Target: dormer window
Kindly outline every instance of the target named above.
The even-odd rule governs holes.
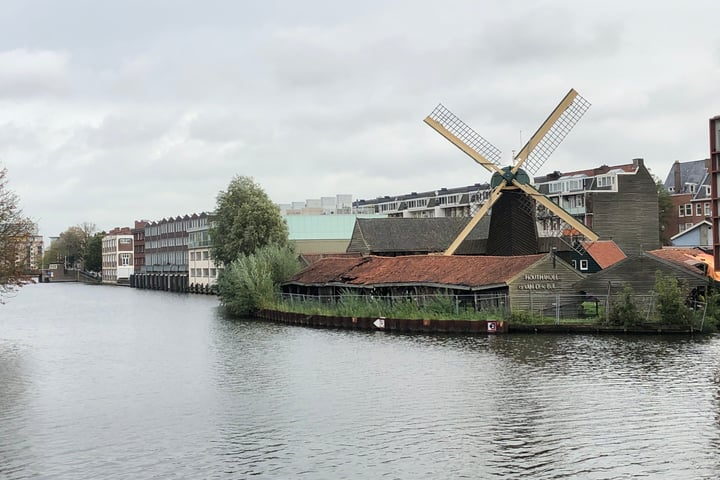
[[[609,175],[607,176],[602,176],[596,177],[597,179],[597,186],[600,188],[613,186],[615,183],[615,178],[617,178],[613,175]]]

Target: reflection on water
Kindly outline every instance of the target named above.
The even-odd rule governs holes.
[[[77,285],[39,285],[26,288],[7,305],[0,307],[0,478],[114,478],[123,479],[152,478],[370,478],[715,478],[720,468],[716,453],[720,445],[720,338],[515,335],[484,337],[414,336],[313,329],[223,318],[213,297]]]

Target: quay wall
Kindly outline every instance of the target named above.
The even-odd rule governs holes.
[[[287,324],[321,328],[335,328],[372,331],[377,330],[404,333],[438,333],[471,334],[506,333],[508,324],[504,321],[486,320],[441,320],[419,319],[401,319],[370,317],[347,317],[316,315],[270,310],[261,310],[255,315],[262,319]],[[383,327],[376,326],[376,320],[382,320]]]
[[[166,291],[182,293],[213,294],[217,293],[214,286],[190,284],[188,275],[184,273],[147,273],[145,274],[134,274],[130,276],[129,285],[134,288]]]
[[[401,333],[432,333],[465,334],[522,333],[601,334],[617,335],[621,334],[636,335],[701,334],[701,331],[690,326],[649,324],[632,327],[608,326],[591,324],[543,325],[522,324],[496,320],[434,320],[381,318],[383,322],[382,329],[375,325],[379,317],[347,317],[316,315],[271,310],[261,310],[255,314],[258,318],[275,322],[317,328],[332,328],[371,331],[380,330]]]

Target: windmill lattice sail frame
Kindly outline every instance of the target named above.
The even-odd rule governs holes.
[[[488,199],[471,219],[444,253],[451,256],[482,217],[486,215],[505,190],[520,190],[531,199],[538,202],[587,239],[594,242],[598,237],[593,231],[530,185],[530,176],[537,172],[589,108],[591,104],[572,88],[514,158],[514,165],[501,168],[501,152],[444,106],[440,103],[424,121],[453,144],[493,174],[492,183],[494,187]]]

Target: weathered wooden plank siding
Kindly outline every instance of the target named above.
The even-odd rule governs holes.
[[[558,257],[554,259],[552,254],[548,254],[541,260],[508,282],[511,310],[528,310],[531,306],[534,310],[542,307],[537,302],[546,303],[548,308],[554,303],[556,295],[570,296],[579,294],[575,285],[581,280],[585,278],[583,274],[573,268]]]
[[[651,294],[654,290],[657,271],[663,275],[675,277],[681,282],[686,282],[692,288],[706,286],[708,282],[707,278],[693,273],[682,268],[668,264],[648,254],[643,254],[627,258],[610,268],[592,275],[578,283],[577,287],[591,295],[607,295],[609,286],[612,294],[622,291],[626,284],[630,285],[635,293],[640,295]]]
[[[618,192],[593,192],[589,194],[593,212],[592,229],[603,239],[611,239],[629,256],[660,248],[657,186],[652,177],[640,161],[638,172],[634,175],[617,175]]]

